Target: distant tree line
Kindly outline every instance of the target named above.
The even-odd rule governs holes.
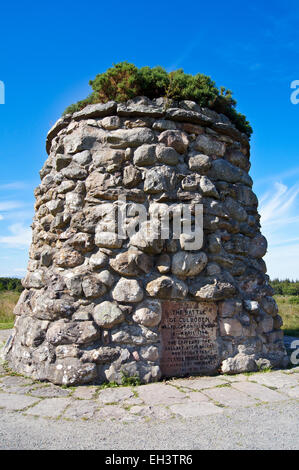
[[[0,278],[0,292],[3,291],[11,291],[22,292],[23,288],[21,283],[21,279],[17,278],[7,278],[3,277],[5,278]]]
[[[284,295],[299,296],[299,280],[293,281],[292,281],[288,279],[283,280],[275,279],[271,281],[271,285],[273,288],[276,295]]]

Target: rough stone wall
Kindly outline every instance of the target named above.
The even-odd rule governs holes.
[[[37,379],[66,384],[113,381],[120,382],[123,374],[139,376],[142,383],[160,379],[160,341],[161,303],[165,300],[182,300],[215,303],[217,308],[217,344],[220,359],[214,372],[232,373],[255,370],[259,367],[285,365],[287,360],[280,328],[282,324],[262,258],[266,254],[267,242],[260,232],[257,198],[252,191],[252,180],[248,174],[250,149],[247,137],[236,129],[226,117],[188,101],[168,104],[162,99],[138,98],[118,105],[113,102],[88,106],[81,111],[60,119],[50,131],[47,140],[48,159],[40,173],[41,183],[36,190],[36,213],[33,224],[33,237],[27,274],[23,282],[25,289],[15,310],[16,319],[14,332],[6,347],[5,356],[13,369]],[[121,240],[115,235],[113,209],[120,194],[124,194],[131,209],[135,203],[144,203],[149,210],[153,204],[204,204],[204,245],[200,251],[184,251],[184,238],[147,242],[141,231],[129,239]]]

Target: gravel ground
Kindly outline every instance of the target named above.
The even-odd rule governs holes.
[[[41,418],[36,418],[0,411],[0,449],[92,449],[115,450],[155,450],[159,449],[168,450],[223,449],[299,449],[299,410],[298,403],[280,403],[224,412],[224,414],[183,420],[172,420],[168,422],[152,423],[132,423],[127,425],[118,423],[76,422],[76,425],[66,421],[52,421]]]

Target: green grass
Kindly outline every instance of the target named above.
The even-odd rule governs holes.
[[[290,296],[276,295],[275,298],[279,308],[279,313],[283,320],[283,325],[282,329],[286,335],[299,337],[299,304],[293,302],[294,296]]]
[[[19,292],[9,291],[2,291],[0,294],[0,330],[12,328],[14,323],[15,318],[13,314],[13,310],[19,298],[20,294]]]

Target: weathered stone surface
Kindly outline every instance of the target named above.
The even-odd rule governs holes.
[[[186,400],[186,395],[181,392],[175,388],[169,385],[161,384],[149,384],[151,385],[137,387],[137,392],[140,398],[148,404],[151,405],[160,404],[164,404],[169,405],[173,403],[178,403],[182,401]]]
[[[73,402],[66,410],[63,416],[64,418],[73,420],[76,419],[83,419],[85,420],[93,418],[96,414],[97,409],[99,408],[98,404],[93,401],[81,399],[80,401]]]
[[[91,156],[91,152],[88,150],[84,150],[86,151],[80,152],[78,153],[73,155],[73,161],[79,165],[83,166],[88,165],[91,161],[92,157]]]
[[[163,299],[181,299],[185,298],[188,292],[188,287],[183,281],[177,280],[167,276],[162,276],[152,281],[147,284],[146,289],[149,295],[153,297],[157,297]]]
[[[225,335],[237,337],[242,336],[243,333],[243,329],[241,323],[235,318],[228,318],[220,320],[220,331],[222,336],[227,336]]]
[[[117,170],[121,168],[122,164],[125,160],[125,152],[122,150],[105,149],[105,150],[98,152],[93,155],[93,160],[96,167],[105,167],[109,172]]]
[[[137,97],[131,100],[126,103],[119,103],[117,107],[117,113],[121,116],[141,116],[160,117],[164,115],[163,107],[156,104],[151,103],[146,97]]]
[[[253,257],[254,258],[261,258],[266,254],[267,250],[267,242],[264,236],[260,235],[258,235],[258,236],[251,240],[249,250],[249,255]]]
[[[144,185],[144,190],[146,193],[153,194],[160,193],[166,191],[170,191],[175,188],[176,180],[176,175],[174,170],[167,166],[163,166],[159,167],[155,167],[151,169],[146,171]]]
[[[79,349],[78,345],[70,344],[72,345],[61,345],[57,346],[55,351],[57,358],[62,359],[66,359],[64,358],[71,357],[75,358],[79,357]]]
[[[89,260],[89,263],[93,269],[98,269],[102,268],[107,265],[109,260],[108,256],[104,253],[100,251],[98,251],[98,252],[92,255]]]
[[[121,275],[130,277],[138,276],[144,273],[148,273],[152,270],[153,266],[153,260],[149,256],[144,253],[134,249],[130,249],[129,251],[121,253],[114,258],[110,262],[110,266],[117,272]]]
[[[140,349],[140,355],[143,360],[149,361],[153,362],[158,361],[159,357],[159,351],[157,347],[153,346],[145,346]]]
[[[234,165],[246,171],[248,171],[250,167],[250,164],[247,157],[239,150],[237,149],[233,149],[229,151],[228,151],[225,156],[226,160],[227,160]]]
[[[139,302],[143,299],[143,291],[142,289],[136,280],[132,280],[121,278],[113,289],[112,294],[113,299],[119,302],[130,302],[134,303]]]
[[[121,126],[121,122],[119,117],[117,116],[108,116],[106,117],[100,121],[100,125],[105,129],[110,130],[114,130],[120,127]]]
[[[109,289],[112,287],[115,281],[115,276],[108,270],[102,270],[98,275],[98,279]]]
[[[138,166],[148,166],[153,165],[156,161],[156,146],[154,145],[146,145],[146,144],[137,148],[137,149],[134,153],[134,164]]]
[[[167,254],[161,254],[158,258],[156,265],[157,270],[162,274],[168,273],[170,271],[171,263],[171,259],[169,255]]]
[[[0,407],[3,408],[7,409],[11,411],[17,411],[24,410],[29,407],[37,403],[38,401],[37,399],[32,397],[26,396],[19,394],[13,394],[15,395],[5,393],[1,393],[0,396]]]
[[[63,360],[57,361],[55,365],[51,365],[47,378],[49,380],[55,384],[61,384],[71,386],[79,384],[83,384],[92,382],[96,379],[97,375],[97,370],[95,364],[84,364],[77,359],[73,358],[68,358]]]
[[[156,300],[146,300],[145,302],[139,305],[135,312],[133,316],[133,320],[138,323],[148,327],[153,327],[158,325],[161,321],[162,311],[160,302]]]
[[[85,362],[93,362],[97,364],[104,364],[109,363],[116,360],[120,355],[120,352],[119,348],[111,347],[107,346],[103,346],[96,349],[88,349],[82,353],[82,361]]]
[[[208,259],[204,252],[194,253],[190,253],[183,251],[181,251],[173,255],[172,262],[172,273],[177,276],[185,278],[186,277],[193,277],[199,274],[206,266]]]
[[[46,338],[48,342],[54,345],[59,345],[76,343],[77,344],[84,344],[89,343],[97,339],[100,335],[100,331],[93,322],[67,322],[63,320],[59,320],[52,325],[47,331]]]
[[[124,168],[123,181],[124,186],[128,188],[133,188],[137,186],[140,183],[141,179],[141,172],[132,165],[129,165]]]
[[[254,357],[241,354],[237,354],[235,357],[231,357],[225,360],[222,364],[221,369],[224,374],[235,374],[245,372],[253,372],[257,370],[257,365],[254,359]]]
[[[45,272],[42,270],[37,270],[36,272],[27,274],[22,283],[24,288],[34,288],[38,289],[44,287],[46,282],[45,276]]]
[[[118,331],[116,330],[112,330],[111,338],[113,342],[125,345],[137,345],[135,346],[142,345],[152,343],[156,343],[158,339],[157,333],[146,327],[137,325],[125,325],[122,329]]]
[[[205,176],[201,176],[199,180],[199,187],[203,195],[206,196],[213,197],[218,199],[219,198],[219,194],[214,184]]]
[[[182,180],[181,184],[183,189],[187,191],[195,191],[198,187],[200,179],[198,176],[193,173],[194,174],[188,175]]]
[[[72,117],[76,120],[92,118],[97,118],[106,116],[110,114],[113,114],[116,110],[116,103],[112,101],[110,101],[106,103],[99,103],[87,106],[81,111],[74,113]]]
[[[115,326],[115,325],[124,321],[125,317],[124,313],[118,308],[116,304],[108,301],[105,301],[95,307],[93,315],[94,320],[100,327],[104,328],[109,329]]]
[[[93,251],[94,247],[95,247],[92,235],[84,233],[77,233],[68,240],[67,244],[82,253],[85,253]]]
[[[160,143],[164,143],[167,147],[171,147],[175,149],[178,153],[182,154],[186,153],[187,149],[188,149],[189,141],[187,134],[183,132],[175,130],[169,130],[162,132],[159,137],[159,141]]]
[[[194,146],[195,150],[199,151],[205,154],[206,155],[214,155],[222,157],[224,155],[226,147],[224,143],[218,141],[207,135],[199,135],[196,140]]]
[[[177,125],[173,121],[165,119],[160,119],[156,121],[153,124],[152,128],[157,131],[174,130],[178,129],[177,128]]]
[[[134,396],[133,392],[130,388],[126,387],[127,388],[119,388],[102,390],[99,394],[98,396],[98,400],[100,403],[107,404],[123,402],[123,401],[128,399]]]
[[[246,220],[248,215],[247,214],[246,210],[236,201],[233,198],[227,197],[225,201],[225,207],[230,215],[235,219],[240,222],[242,222]]]
[[[212,403],[187,403],[185,404],[175,404],[170,406],[170,410],[175,414],[187,419],[204,416],[208,416],[223,413],[223,411],[218,405],[218,407]]]
[[[190,292],[194,296],[199,300],[213,301],[217,300],[221,300],[234,295],[236,291],[235,287],[231,283],[224,279],[215,277],[206,278],[193,283],[189,288]]]
[[[118,182],[114,176],[107,173],[99,173],[97,170],[89,175],[86,181],[86,189],[89,195],[95,197],[100,197],[103,191],[116,187]]]
[[[189,160],[189,167],[191,171],[195,171],[200,173],[198,174],[204,174],[208,172],[208,171],[211,167],[212,161],[209,156],[202,154],[197,154],[195,155],[190,157]]]
[[[51,385],[49,386],[38,387],[37,389],[33,390],[30,391],[30,395],[33,396],[40,398],[57,398],[66,397],[70,396],[70,392],[69,390],[65,390],[57,386]]]
[[[242,174],[241,170],[230,163],[222,159],[218,159],[212,162],[212,167],[209,174],[215,179],[225,181],[229,183],[234,183],[243,181],[242,180]]]
[[[64,268],[73,268],[80,265],[84,262],[84,256],[80,253],[74,250],[68,249],[62,249],[57,252],[56,253],[54,257],[54,261],[57,265],[58,266]]]
[[[100,247],[116,249],[117,248],[121,248],[122,244],[122,240],[118,238],[118,234],[111,232],[105,232],[97,231],[95,237],[95,244]]]
[[[268,333],[272,331],[273,329],[273,320],[272,316],[268,315],[263,315],[261,316],[260,327],[263,333]]]
[[[62,173],[64,177],[72,180],[81,180],[86,179],[87,175],[87,171],[79,166],[80,165],[73,164],[71,165],[70,165],[66,168],[62,170]]]
[[[244,300],[244,305],[246,310],[249,312],[253,314],[257,314],[259,310],[259,303],[256,301],[248,300]]]
[[[21,345],[29,347],[38,347],[44,341],[49,324],[49,321],[44,321],[36,320],[32,326],[30,317],[25,317],[19,320],[18,327],[20,337]]]
[[[198,377],[196,378],[188,378],[188,380],[184,379],[174,379],[169,381],[168,383],[174,385],[172,386],[178,387],[186,392],[194,391],[200,391],[221,385],[223,385],[225,382],[222,377]]]
[[[261,306],[265,312],[269,314],[269,315],[276,316],[278,312],[278,308],[276,302],[274,298],[269,296],[265,296],[261,298],[260,302]]]
[[[158,146],[156,148],[156,157],[158,162],[173,166],[177,165],[177,164],[179,160],[179,155],[174,148],[170,147]]]
[[[170,108],[166,110],[166,116],[174,120],[186,122],[190,122],[194,123],[205,124],[212,123],[212,120],[202,112],[202,109],[198,110],[198,108],[194,109],[194,110],[178,108]]]
[[[240,391],[238,391],[230,387],[226,387],[222,388],[218,388],[205,391],[205,394],[209,396],[210,398],[224,406],[232,408],[237,408],[246,406],[255,405],[259,403],[255,399]]]
[[[233,388],[245,393],[256,399],[260,400],[263,402],[267,402],[271,403],[274,402],[278,402],[282,400],[282,395],[276,391],[270,389],[262,386],[258,384],[249,382],[245,383],[245,382],[232,383]]]
[[[137,128],[133,129],[120,129],[110,132],[107,136],[107,142],[113,146],[114,148],[118,148],[137,147],[140,145],[153,143],[155,140],[155,136],[153,132],[149,129],[145,128]]]
[[[107,289],[106,285],[100,280],[99,275],[89,275],[91,276],[87,276],[83,279],[82,286],[83,292],[86,298],[100,298],[106,293]]]
[[[266,373],[262,374],[254,374],[254,381],[262,385],[269,387],[274,387],[279,390],[283,392],[285,389],[288,390],[288,387],[298,387],[298,379],[296,379],[296,375],[292,376],[293,375],[289,375],[279,372],[274,372],[270,374]]]
[[[74,310],[74,306],[70,302],[70,298],[55,299],[51,298],[45,292],[45,294],[32,298],[31,302],[32,316],[37,319],[42,320],[49,320],[53,321],[62,318],[70,318]]]
[[[219,313],[221,317],[226,318],[232,317],[242,312],[242,302],[238,299],[227,299],[219,304]]]
[[[60,131],[66,127],[69,123],[71,119],[71,115],[69,114],[57,120],[56,122],[49,131],[47,135],[46,145],[46,149],[48,154],[50,153],[51,145],[52,141]]]

